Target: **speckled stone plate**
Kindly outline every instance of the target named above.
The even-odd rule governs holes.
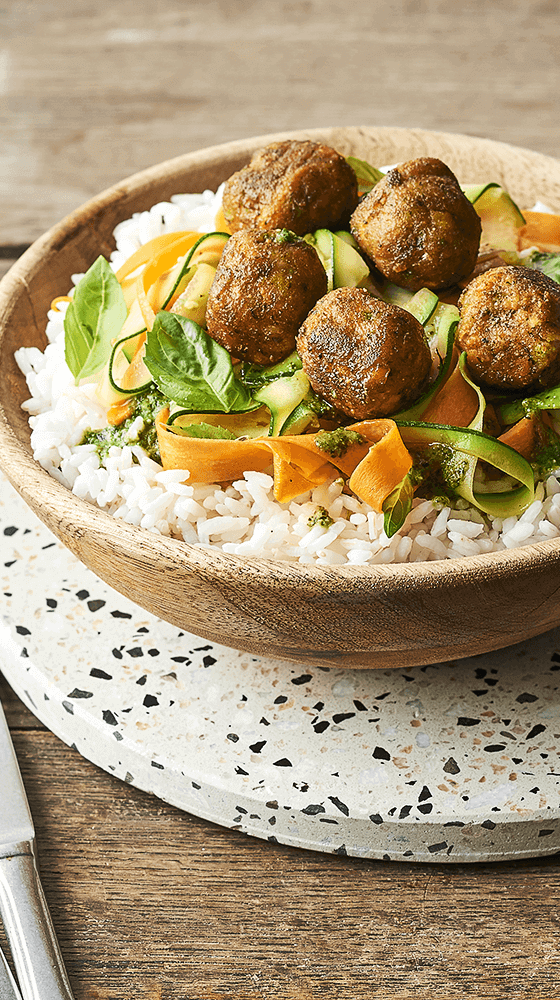
[[[311,667],[254,656],[207,643],[150,615],[93,576],[38,520],[3,479],[0,503],[2,599],[0,666],[18,695],[53,732],[88,759],[126,781],[200,817],[269,841],[321,851],[389,860],[430,861],[486,861],[543,855],[560,851],[560,703],[560,629],[503,651],[455,662],[400,670],[353,671]]]

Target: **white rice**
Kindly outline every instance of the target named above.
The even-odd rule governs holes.
[[[35,348],[20,348],[15,357],[25,377],[32,397],[24,403],[32,430],[31,440],[34,456],[44,469],[84,501],[98,505],[116,518],[160,534],[177,538],[199,547],[216,547],[239,556],[257,556],[303,564],[356,565],[435,560],[507,549],[560,536],[560,469],[537,486],[535,502],[518,518],[488,518],[459,499],[454,508],[417,497],[402,529],[389,539],[383,529],[383,516],[355,497],[344,493],[342,480],[335,478],[287,504],[274,501],[272,476],[261,472],[246,472],[243,478],[228,486],[190,482],[188,470],[164,470],[147,456],[133,437],[142,430],[142,417],[133,423],[125,447],[112,447],[102,464],[94,445],[80,445],[85,430],[106,427],[106,414],[95,398],[93,385],[76,386],[64,359],[64,314],[68,304],[64,303],[48,313],[47,336],[49,343],[44,353]],[[177,196],[116,226],[116,250],[110,259],[115,272],[142,244],[163,233],[180,230],[213,231],[222,191]],[[319,506],[324,508],[333,522],[327,527],[307,524]]]

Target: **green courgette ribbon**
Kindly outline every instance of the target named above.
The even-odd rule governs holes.
[[[530,505],[534,498],[534,472],[530,463],[511,447],[480,431],[472,428],[463,428],[417,421],[405,421],[397,419],[397,424],[406,447],[414,453],[426,453],[432,445],[446,446],[465,458],[465,467],[459,482],[452,488],[455,493],[485,513],[493,517],[517,516]],[[488,489],[475,488],[474,480],[476,467],[480,460],[506,476],[517,481],[520,485],[511,487],[502,480],[497,483],[498,488],[492,491],[492,480],[488,481]]]
[[[448,376],[452,360],[455,333],[459,320],[459,313],[456,307],[441,302],[433,314],[434,336],[436,340],[437,350],[441,360],[437,376],[433,382],[414,404],[406,409],[399,412],[393,419],[398,420],[416,420],[420,418],[439,391]]]
[[[553,410],[560,409],[560,386],[555,386],[533,396],[511,401],[502,401],[495,405],[496,412],[502,423],[507,425],[515,423],[524,417],[528,417],[539,410]]]
[[[394,416],[404,442],[411,452],[429,457],[431,448],[433,454],[437,446],[451,449],[456,459],[455,466],[460,472],[450,491],[491,517],[518,516],[534,500],[535,482],[534,471],[528,461],[511,447],[482,431],[486,401],[480,388],[473,382],[468,373],[466,353],[461,354],[458,360],[458,368],[462,377],[470,386],[478,398],[478,408],[468,427],[459,427],[422,421],[422,417],[448,376],[452,360],[454,339],[459,315],[455,307],[440,303],[435,316],[435,330],[441,362],[437,377],[427,391],[410,407]],[[383,506],[386,517],[386,532],[392,534],[401,526],[411,506],[411,491],[408,484],[403,482]],[[503,475],[498,479],[475,480],[479,462],[483,462]],[[560,408],[560,389],[558,389],[558,404]],[[512,485],[511,480],[517,481],[518,485]]]

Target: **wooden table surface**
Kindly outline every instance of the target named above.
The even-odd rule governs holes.
[[[47,227],[100,189],[152,163],[216,142],[284,129],[344,124],[417,126],[486,136],[559,156],[560,22],[557,0],[380,0],[279,0],[118,0],[107,6],[79,0],[4,0],[0,8],[0,272]],[[465,996],[546,1000],[560,997],[560,862],[557,858],[490,865],[429,866],[371,862],[305,852],[252,840],[184,814],[98,770],[44,729],[3,685],[2,691],[36,824],[44,884],[77,1000],[315,1000],[320,997],[443,1000]]]

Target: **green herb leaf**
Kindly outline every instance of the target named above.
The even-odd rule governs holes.
[[[548,253],[535,251],[523,262],[527,266],[542,272],[555,281],[560,283],[560,253]]]
[[[381,171],[362,160],[349,155],[346,160],[356,174],[358,181],[361,194],[368,192],[375,186],[375,184],[385,176]]]
[[[414,486],[408,473],[403,479],[385,499],[382,506],[382,510],[384,515],[384,531],[388,538],[392,537],[403,525],[411,509],[414,492]]]
[[[145,364],[161,392],[167,397],[191,412],[221,412],[225,413],[246,412],[258,408],[260,404],[253,400],[249,389],[236,379],[229,353],[212,339],[202,328],[192,321],[182,316],[163,311],[157,315],[152,331],[148,333],[145,359]]]
[[[122,289],[108,262],[101,255],[90,268],[75,288],[73,300],[69,305],[64,319],[65,339],[65,356],[67,364],[75,379],[76,383],[99,372],[110,357],[112,342],[119,334],[127,315],[127,309]]]

